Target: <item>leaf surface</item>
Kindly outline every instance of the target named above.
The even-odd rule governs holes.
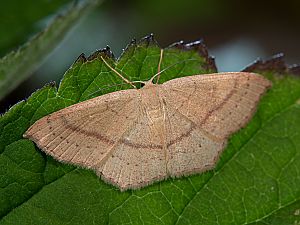
[[[213,171],[187,177],[163,181],[139,190],[122,192],[98,178],[92,171],[60,163],[45,155],[30,141],[22,138],[23,133],[38,119],[60,109],[75,103],[110,92],[128,88],[116,75],[103,65],[100,56],[106,57],[112,65],[130,80],[148,80],[156,73],[160,54],[160,49],[153,37],[149,36],[137,43],[132,42],[116,62],[109,49],[98,51],[88,58],[81,56],[66,73],[58,89],[52,84],[46,86],[24,101],[16,105],[0,118],[0,215],[3,217],[0,224],[157,224],[283,224],[294,224],[299,221],[300,183],[300,78],[289,74],[280,74],[267,70],[261,72],[273,82],[273,88],[263,97],[256,114],[248,126],[232,136],[227,147]],[[189,75],[210,73],[216,71],[213,61],[208,55],[206,49],[201,42],[190,44],[178,43],[164,50],[162,69],[175,64],[161,75],[161,82],[175,78]]]

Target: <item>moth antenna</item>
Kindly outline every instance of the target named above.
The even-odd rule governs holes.
[[[161,49],[160,54],[160,58],[158,66],[158,74],[156,82],[156,84],[158,84],[160,77],[161,66],[163,55],[163,49]]]
[[[152,77],[149,81],[152,82],[154,78],[158,77],[156,83],[157,85],[160,77],[160,74],[172,67],[178,64],[183,63],[187,61],[200,61],[197,59],[188,59],[181,61],[175,63],[167,67],[160,71],[161,66],[162,56],[163,51],[161,51],[161,57],[160,59],[158,68],[159,72]]]
[[[122,79],[127,83],[131,85],[133,88],[137,89],[137,87],[130,81],[123,76],[116,70],[107,63],[105,59],[101,56],[100,56],[103,61],[107,67],[108,67],[114,72]]]
[[[111,85],[106,86],[102,88],[100,88],[96,91],[91,93],[87,96],[88,99],[95,94],[104,90],[108,90],[107,89],[121,86],[126,84],[128,84],[124,82],[124,83],[117,84]],[[145,84],[145,82],[143,81],[130,81],[133,83],[140,83]]]

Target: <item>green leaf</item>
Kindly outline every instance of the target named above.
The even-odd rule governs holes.
[[[278,75],[271,71],[262,73],[274,82],[272,89],[263,97],[256,114],[248,126],[232,136],[214,171],[187,177],[163,181],[139,190],[122,192],[98,178],[92,171],[60,163],[45,155],[30,141],[22,138],[22,134],[39,118],[72,104],[113,91],[130,87],[124,83],[101,62],[100,56],[105,57],[125,76],[131,80],[147,80],[156,73],[161,49],[150,36],[137,43],[132,42],[119,59],[115,62],[109,49],[98,51],[88,58],[81,55],[64,76],[58,90],[51,84],[34,93],[29,99],[16,105],[0,118],[0,215],[3,217],[0,224],[249,224],[253,223],[262,224],[299,224],[300,192],[300,102],[300,78],[289,74]],[[188,75],[210,73],[215,70],[213,60],[208,57],[206,49],[201,42],[191,44],[178,43],[164,50],[162,69],[181,61],[161,75],[161,82],[174,78]]]
[[[13,51],[4,57],[0,59],[0,100],[7,94],[15,88],[23,81],[28,78],[31,72],[35,70],[38,66],[51,51],[54,48],[70,29],[81,17],[95,6],[97,2],[96,0],[85,0],[82,4],[75,3],[65,11],[63,15],[58,15],[46,29],[40,33],[35,36],[24,45],[17,51]]]

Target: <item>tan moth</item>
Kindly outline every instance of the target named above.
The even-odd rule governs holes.
[[[262,94],[271,86],[271,82],[258,74],[241,72],[209,74],[189,76],[168,81],[162,84],[158,84],[163,53],[162,49],[157,73],[147,82],[140,82],[146,84],[141,89],[137,89],[135,85],[113,68],[101,57],[106,66],[112,70],[121,78],[134,88],[106,94],[68,107],[44,117],[33,124],[25,133],[24,137],[31,139],[46,153],[61,161],[92,169],[105,181],[119,187],[121,190],[141,188],[159,180],[202,172],[213,168],[220,154],[225,147],[229,136],[247,124],[255,112],[259,100]],[[153,78],[157,78],[157,82],[153,83]]]

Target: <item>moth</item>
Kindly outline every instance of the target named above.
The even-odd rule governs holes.
[[[60,161],[77,165],[94,170],[103,180],[118,187],[121,191],[140,188],[169,177],[176,177],[203,172],[214,167],[230,136],[248,123],[255,112],[260,98],[267,89],[271,86],[271,82],[258,74],[243,72],[220,73],[189,76],[168,81],[162,84],[157,84],[162,70],[146,82],[139,81],[145,85],[139,89],[130,81],[111,66],[101,57],[104,64],[133,88],[106,94],[86,101],[75,104],[44,117],[34,123],[23,136],[35,142],[39,148],[49,155]],[[163,55],[162,49],[158,67],[159,69]]]

